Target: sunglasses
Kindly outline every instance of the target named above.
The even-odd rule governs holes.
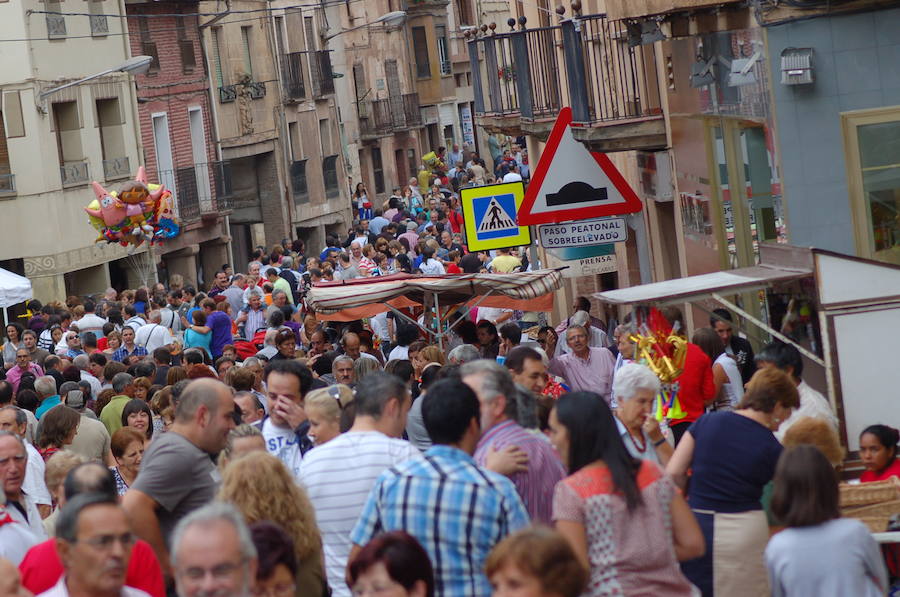
[[[338,405],[340,410],[343,410],[343,405],[340,398],[340,389],[337,385],[333,385],[328,387],[328,391],[330,396],[335,400]]]

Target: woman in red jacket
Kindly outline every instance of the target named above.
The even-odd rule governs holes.
[[[669,427],[672,431],[676,446],[691,424],[703,415],[707,406],[714,400],[716,391],[713,377],[712,364],[708,356],[696,344],[688,343],[682,374],[675,380],[674,384],[677,388],[677,398],[685,417],[672,420],[670,416]],[[686,329],[681,311],[676,307],[666,307],[659,310],[673,327],[673,332],[683,337]]]

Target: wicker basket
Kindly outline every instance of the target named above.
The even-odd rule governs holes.
[[[844,517],[857,519],[867,525],[871,532],[885,532],[892,516],[900,513],[900,499],[893,499],[893,500],[872,505],[849,508],[842,508],[842,513]]]
[[[884,481],[856,484],[840,484],[840,507],[845,508],[850,508],[882,503],[900,499],[900,479],[892,477]]]

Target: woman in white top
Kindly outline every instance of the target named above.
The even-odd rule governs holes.
[[[435,258],[434,257],[435,251],[433,247],[426,245],[423,251],[423,259],[419,267],[421,272],[426,275],[444,275],[446,272],[442,263]]]
[[[783,451],[776,469],[771,507],[773,515],[788,528],[771,537],[764,553],[773,597],[872,597],[885,595],[888,587],[888,577],[879,547],[865,525],[859,521],[840,517],[838,482],[836,472],[823,454],[812,445],[799,445]]]
[[[716,390],[716,397],[712,406],[712,410],[733,410],[741,400],[743,396],[743,383],[736,361],[725,352],[725,347],[717,333],[711,328],[699,328],[693,335],[691,341],[703,350],[713,363],[713,377]]]

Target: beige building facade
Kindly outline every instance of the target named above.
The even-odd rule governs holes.
[[[90,224],[84,209],[95,197],[90,182],[97,181],[110,190],[132,177],[140,162],[140,140],[136,125],[134,86],[128,75],[116,72],[57,92],[42,99],[41,92],[120,65],[130,56],[127,37],[122,35],[123,19],[102,16],[78,17],[44,13],[60,12],[61,3],[14,0],[0,4],[0,38],[32,40],[6,44],[0,49],[3,129],[0,139],[0,221],[4,222],[4,232],[0,239],[0,266],[31,278],[36,299],[57,301],[69,295],[103,291],[115,278],[136,286],[149,271],[142,246],[133,257],[119,244],[95,243],[98,233]],[[120,4],[108,0],[78,4],[100,15],[120,13]]]

